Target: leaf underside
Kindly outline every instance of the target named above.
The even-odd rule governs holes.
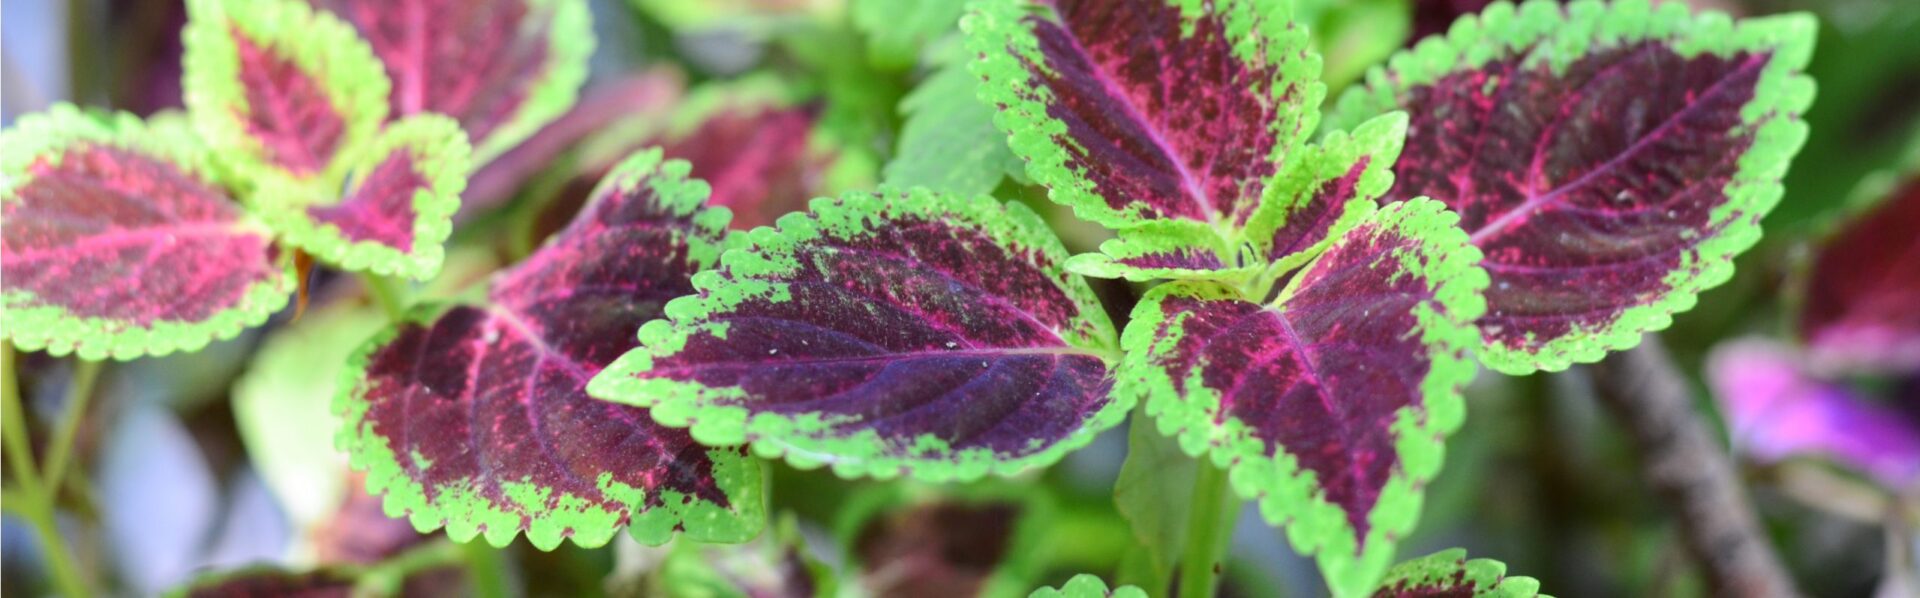
[[[670,320],[652,321],[639,331],[642,345],[597,377],[589,391],[598,398],[646,406],[662,424],[691,428],[695,438],[710,444],[750,443],[763,456],[783,455],[797,467],[831,464],[840,476],[911,477],[932,481],[974,479],[991,472],[1007,474],[1051,463],[1124,417],[1127,405],[1108,399],[1107,360],[1115,335],[1086,282],[1060,268],[1066,251],[1038,217],[1020,205],[1003,206],[990,198],[970,199],[918,190],[852,194],[814,202],[810,214],[782,217],[778,227],[750,232],[751,249],[729,253],[718,270],[695,277],[698,295],[677,300],[666,309]]]
[[[1149,291],[1136,309],[1123,341],[1129,355],[1118,376],[1116,396],[1143,399],[1162,432],[1177,436],[1184,450],[1227,469],[1237,494],[1257,501],[1268,522],[1285,526],[1296,550],[1315,556],[1335,594],[1363,593],[1389,566],[1394,542],[1413,528],[1425,483],[1439,470],[1444,440],[1464,418],[1459,389],[1472,375],[1473,320],[1484,308],[1478,294],[1487,281],[1453,216],[1435,201],[1417,200],[1375,210],[1369,202],[1351,203],[1331,234],[1335,240],[1301,270],[1273,302],[1265,305],[1229,286],[1197,281],[1172,282]]]
[[[686,179],[685,162],[660,163],[658,151],[637,154],[608,177],[575,222],[525,261],[495,276],[484,304],[421,308],[399,325],[370,341],[354,359],[338,405],[347,422],[341,440],[356,467],[367,470],[369,491],[386,493],[388,514],[407,514],[422,532],[442,526],[458,541],[482,533],[493,545],[504,545],[523,530],[535,546],[549,550],[569,536],[581,546],[602,546],[623,524],[642,543],[663,544],[678,530],[699,541],[738,542],[753,536],[762,525],[759,466],[739,448],[706,448],[682,431],[654,424],[645,410],[591,400],[584,387],[599,370],[633,345],[631,331],[657,316],[668,299],[693,292],[692,273],[715,263],[724,243],[726,212],[702,207],[706,185]]]
[[[1014,151],[1028,162],[1033,179],[1052,188],[1052,197],[1098,223],[1122,228],[1147,219],[1182,219],[1237,227],[1250,215],[1282,155],[1309,134],[1317,121],[1315,107],[1323,90],[1310,81],[1319,61],[1307,58],[1304,33],[1280,18],[1269,18],[1280,3],[1261,0],[1226,0],[1191,10],[1161,2],[1106,2],[1063,0],[1048,6],[1020,0],[979,3],[964,23],[978,59],[973,70],[985,80],[982,99],[1003,109],[997,124],[1010,135]]]
[[[1813,84],[1801,74],[1811,48],[1814,22],[1804,14],[1733,22],[1716,12],[1692,17],[1682,2],[1650,8],[1645,0],[1625,0],[1609,5],[1585,1],[1562,6],[1550,0],[1535,0],[1516,8],[1503,2],[1400,55],[1343,98],[1329,122],[1335,128],[1387,110],[1407,110],[1412,120],[1388,201],[1431,196],[1458,212],[1493,281],[1488,293],[1489,312],[1480,321],[1483,363],[1507,373],[1562,369],[1638,343],[1641,333],[1669,326],[1672,314],[1691,309],[1698,293],[1729,278],[1732,258],[1759,238],[1758,222],[1781,196],[1780,177],[1807,134],[1799,116],[1812,100]]]
[[[1468,560],[1464,549],[1450,549],[1397,564],[1389,571],[1385,580],[1373,595],[1377,598],[1440,598],[1458,596],[1467,596],[1491,598],[1531,598],[1538,596],[1539,582],[1531,577],[1506,576],[1506,565],[1498,561],[1483,559]]]
[[[26,116],[0,138],[0,305],[6,316],[5,334],[17,347],[97,360],[111,357],[125,359],[199,349],[213,340],[230,338],[285,306],[293,286],[290,264],[272,244],[268,229],[249,219],[213,179],[203,161],[204,152],[186,131],[148,127],[130,114],[93,118],[68,105],[59,105],[47,113]]]
[[[309,0],[355,27],[382,63],[393,87],[385,99],[393,119],[430,112],[454,117],[472,140],[478,166],[511,148],[571,107],[587,75],[587,60],[595,46],[590,11],[583,0]]]

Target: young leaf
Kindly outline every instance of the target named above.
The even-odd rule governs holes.
[[[1034,590],[1027,598],[1147,598],[1147,594],[1138,587],[1124,586],[1110,590],[1104,581],[1097,576],[1089,574],[1078,574],[1057,589],[1049,587]]]
[[[1240,281],[1260,272],[1270,278],[1293,271],[1332,240],[1327,234],[1349,201],[1372,203],[1393,185],[1390,168],[1399,155],[1406,128],[1405,114],[1391,113],[1362,123],[1352,135],[1337,131],[1319,143],[1303,145],[1287,160],[1239,237],[1245,243],[1227,243],[1202,224],[1177,220],[1154,221],[1118,232],[1117,238],[1102,244],[1100,253],[1075,256],[1069,263],[1070,270],[1090,276],[1136,280],[1170,279]]]
[[[758,532],[762,522],[759,466],[740,449],[700,447],[685,432],[655,425],[643,410],[591,400],[583,390],[591,376],[632,345],[629,331],[656,316],[667,299],[692,292],[691,274],[714,263],[723,247],[726,211],[702,208],[706,185],[687,179],[685,162],[660,163],[658,151],[636,155],[607,177],[576,221],[524,262],[496,276],[484,304],[422,309],[368,343],[352,361],[338,405],[347,422],[340,438],[357,468],[366,469],[369,491],[386,493],[389,514],[408,513],[419,531],[444,526],[458,542],[482,533],[493,545],[504,545],[523,530],[536,548],[551,549],[568,536],[584,547],[602,546],[622,524],[642,543],[663,544],[676,530],[702,541],[743,541]]]
[[[188,131],[172,127],[150,127],[128,114],[94,118],[64,103],[43,114],[27,115],[0,136],[0,310],[5,316],[4,336],[22,349],[77,354],[84,359],[122,359],[198,350],[211,341],[231,338],[285,306],[295,285],[290,260],[272,245],[270,231],[247,216],[214,181],[203,150]]]
[[[1858,196],[1867,207],[1827,238],[1818,250],[1804,287],[1805,300],[1799,315],[1799,328],[1813,359],[1827,369],[1855,371],[1920,372],[1920,280],[1920,145],[1916,145],[1901,173],[1878,174],[1862,184]]]
[[[1532,598],[1538,595],[1539,582],[1531,577],[1506,576],[1506,564],[1488,559],[1467,560],[1465,550],[1456,548],[1442,551],[1423,557],[1399,563],[1390,570],[1380,589],[1373,594],[1377,598],[1438,598],[1454,596],[1469,596],[1489,598]]]
[[[911,477],[929,481],[967,480],[1048,465],[1122,419],[1131,402],[1110,400],[1107,359],[1114,349],[1114,331],[1085,281],[1061,269],[1065,250],[1040,219],[1022,206],[918,190],[851,194],[813,202],[810,214],[782,217],[778,227],[751,231],[751,249],[729,253],[719,270],[695,276],[696,296],[677,299],[666,310],[670,320],[650,321],[639,333],[641,345],[596,377],[588,391],[599,398],[647,407],[659,423],[692,429],[694,437],[713,446],[749,442],[761,456],[782,456],[799,468],[831,464],[840,476]]]
[[[1646,0],[1582,1],[1563,7],[1550,0],[1533,0],[1519,7],[1501,3],[1400,55],[1344,97],[1330,122],[1338,127],[1387,110],[1407,110],[1412,119],[1389,202],[1429,195],[1458,211],[1492,278],[1488,315],[1478,323],[1483,336],[1482,362],[1505,373],[1556,370],[1637,344],[1644,332],[1669,326],[1672,314],[1692,308],[1698,293],[1727,279],[1733,257],[1759,238],[1759,220],[1781,197],[1780,178],[1807,134],[1800,116],[1812,99],[1813,83],[1800,73],[1811,51],[1814,20],[1802,14],[1732,22],[1722,14],[1689,15],[1683,2],[1650,8]]]
[[[1316,80],[1321,60],[1307,49],[1306,32],[1291,25],[1290,4],[1273,0],[1220,0],[1205,3],[1134,0],[1119,2],[1067,0],[1044,4],[1023,0],[980,1],[962,22],[971,52],[979,57],[971,69],[985,81],[979,97],[1002,110],[996,121],[1034,180],[1050,188],[1050,197],[1097,223],[1120,229],[1156,219],[1188,219],[1226,232],[1243,226],[1287,155],[1314,130],[1324,89]]]
[[[473,142],[476,168],[517,144],[571,107],[588,73],[587,63],[595,44],[590,11],[585,0],[309,0],[359,29],[393,83],[386,102],[394,119],[429,112],[455,117]]]
[[[334,202],[334,193],[271,176],[261,177],[253,204],[264,209],[266,222],[281,234],[283,240],[340,269],[427,280],[438,272],[445,254],[442,245],[452,230],[451,216],[457,211],[470,166],[469,146],[457,123],[443,116],[430,114],[403,119],[387,127],[357,162],[343,197]]]
[[[1329,585],[1338,596],[1366,592],[1391,563],[1394,542],[1414,527],[1424,486],[1441,465],[1442,440],[1461,424],[1464,412],[1458,389],[1472,376],[1473,320],[1485,309],[1479,294],[1487,280],[1453,215],[1436,202],[1420,199],[1376,209],[1368,202],[1352,202],[1331,233],[1336,240],[1301,270],[1272,303],[1263,304],[1221,284],[1186,281],[1155,287],[1139,303],[1122,343],[1128,351],[1114,390],[1119,400],[1143,399],[1164,434],[1177,435],[1188,454],[1206,455],[1227,471],[1238,495],[1257,500],[1267,521],[1287,527],[1291,542],[1302,554],[1316,554]]]
[[[334,188],[346,175],[353,149],[374,137],[388,114],[386,100],[390,83],[365,42],[350,27],[324,12],[317,14],[298,0],[189,0],[189,24],[185,31],[184,95],[197,132],[214,148],[217,159],[239,180],[250,181],[265,175],[277,175],[299,181],[317,181],[320,188]]]

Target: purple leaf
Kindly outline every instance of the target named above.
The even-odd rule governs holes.
[[[472,140],[479,166],[511,148],[569,109],[587,76],[587,60],[595,44],[587,3],[581,0],[309,0],[353,25],[370,45],[393,84],[387,100],[393,118],[432,112],[456,118]]]
[[[1761,462],[1775,462],[1797,456],[1821,456],[1865,473],[1891,489],[1904,489],[1920,482],[1920,383],[1909,382],[1891,399],[1907,403],[1906,410],[1875,404],[1871,395],[1810,374],[1805,360],[1791,349],[1766,340],[1741,339],[1717,347],[1710,357],[1706,375],[1727,419],[1731,439],[1736,448]]]
[[[1041,535],[1051,521],[1052,505],[1024,486],[985,484],[956,487],[938,494],[912,491],[900,485],[878,486],[850,497],[836,519],[836,537],[847,549],[848,569],[860,589],[873,596],[1011,596],[1032,587],[1039,550],[1047,540]]]
[[[612,126],[624,117],[663,111],[681,98],[683,84],[679,72],[666,68],[659,68],[625,75],[618,79],[599,84],[587,89],[580,101],[565,114],[540,129],[537,133],[483,165],[474,173],[462,198],[461,218],[468,218],[509,200],[522,185],[551,166],[564,153],[583,140]],[[593,175],[602,175],[612,164],[603,164]],[[589,189],[597,178],[585,182]]]
[[[588,391],[598,398],[649,407],[655,420],[676,427],[691,427],[694,437],[709,444],[751,443],[761,456],[784,456],[798,468],[832,464],[837,475],[889,478],[904,474],[931,481],[972,479],[1048,465],[1122,419],[1131,402],[1110,400],[1107,361],[1114,352],[1112,327],[1085,281],[1061,268],[1066,251],[1037,215],[1019,205],[1003,206],[989,197],[970,199],[918,189],[817,200],[808,214],[783,217],[778,227],[752,231],[750,249],[730,252],[720,269],[694,277],[698,295],[678,299],[666,308],[670,320],[652,321],[640,330],[641,345],[596,378]]]
[[[444,257],[443,243],[452,230],[451,217],[457,210],[470,162],[467,141],[456,123],[436,114],[403,119],[387,127],[367,148],[366,157],[359,160],[343,196],[331,202],[332,194],[276,179],[263,179],[253,202],[264,209],[267,222],[283,236],[283,240],[340,269],[427,280],[438,272]]]
[[[634,344],[631,331],[657,316],[668,299],[693,292],[691,274],[716,262],[723,245],[726,211],[703,208],[705,184],[687,180],[685,162],[660,163],[658,151],[636,155],[607,177],[576,221],[525,261],[495,277],[484,304],[420,309],[399,325],[377,336],[351,361],[353,386],[339,398],[347,424],[341,439],[372,492],[385,493],[388,514],[407,513],[421,532],[442,526],[459,542],[481,533],[493,545],[505,545],[523,530],[536,547],[549,550],[568,537],[584,547],[604,545],[623,524],[640,542],[662,544],[678,530],[701,541],[742,541],[759,531],[762,515],[759,466],[738,448],[705,448],[684,432],[655,424],[644,410],[591,400],[584,390],[589,379]]]
[[[821,176],[832,156],[813,150],[810,145],[818,112],[813,108],[739,105],[721,107],[708,114],[694,131],[661,141],[666,157],[691,161],[695,177],[708,181],[713,188],[709,204],[731,208],[735,215],[732,227],[741,230],[770,225],[781,215],[804,210],[809,199],[816,197],[822,186]]]
[[[1179,219],[1207,224],[1225,233],[1243,226],[1288,154],[1314,130],[1324,87],[1317,82],[1320,58],[1308,51],[1305,31],[1291,26],[1290,4],[1271,0],[1219,0],[1186,7],[1161,0],[1096,1],[1092,0],[998,0],[978,3],[963,22],[972,52],[980,57],[972,70],[983,79],[981,99],[1003,110],[996,120],[1017,155],[1027,160],[1030,177],[1051,189],[1051,197],[1092,221],[1119,229],[1155,219]]]
[[[316,14],[303,4],[282,0],[190,0],[183,85],[186,102],[198,133],[216,150],[215,156],[241,180],[249,181],[266,176],[288,178],[331,189],[344,178],[355,149],[376,134],[388,114],[384,100],[390,85],[366,44],[346,25],[324,13]]]
[[[1863,195],[1875,203],[1838,230],[1819,248],[1806,284],[1799,325],[1813,359],[1828,370],[1857,370],[1920,373],[1920,302],[1920,150],[1915,152],[1906,173],[1881,175],[1863,185]]]
[[[1186,453],[1207,456],[1227,471],[1239,496],[1258,500],[1268,522],[1289,527],[1290,540],[1302,554],[1314,554],[1336,595],[1367,591],[1391,563],[1394,542],[1413,529],[1424,486],[1440,468],[1443,439],[1460,425],[1464,412],[1458,389],[1472,377],[1473,320],[1485,309],[1479,294],[1487,280],[1453,215],[1437,202],[1421,199],[1377,209],[1369,202],[1351,202],[1330,235],[1336,239],[1303,268],[1271,302],[1262,303],[1227,285],[1189,280],[1155,287],[1136,308],[1122,344],[1129,350],[1114,393],[1122,401],[1143,400],[1162,432],[1178,436]]]
[[[1650,8],[1645,0],[1576,3],[1563,8],[1551,0],[1534,0],[1517,8],[1503,3],[1396,58],[1344,98],[1329,122],[1339,127],[1388,110],[1407,110],[1412,119],[1389,202],[1427,195],[1449,204],[1487,258],[1489,312],[1479,323],[1484,339],[1482,362],[1505,373],[1556,370],[1637,344],[1643,332],[1669,326],[1672,314],[1691,309],[1698,293],[1730,277],[1731,259],[1759,238],[1758,222],[1781,197],[1780,177],[1807,134],[1799,116],[1812,100],[1813,83],[1800,74],[1812,47],[1814,20],[1802,14],[1732,22],[1721,14],[1690,16],[1682,2]]]
[[[213,181],[201,147],[180,127],[149,127],[130,115],[93,118],[68,105],[58,105],[47,113],[26,116],[0,136],[0,299],[6,318],[5,334],[17,347],[98,360],[110,356],[121,359],[197,350],[213,340],[231,338],[284,306],[294,287],[289,261],[272,245],[269,230],[247,217]]]
[[[1506,575],[1506,564],[1488,559],[1466,559],[1466,550],[1457,548],[1442,551],[1395,565],[1389,572],[1381,587],[1372,594],[1376,598],[1442,598],[1467,596],[1493,598],[1531,598],[1538,596],[1539,581],[1529,577]]]

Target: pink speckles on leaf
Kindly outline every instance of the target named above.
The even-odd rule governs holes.
[[[632,525],[635,537],[657,545],[679,529],[702,540],[740,541],[759,528],[758,469],[737,449],[702,447],[684,431],[655,424],[644,409],[591,400],[584,388],[593,375],[634,345],[633,330],[660,315],[666,300],[692,292],[691,275],[715,261],[724,231],[724,215],[701,207],[701,192],[685,180],[685,163],[660,165],[657,152],[638,156],[614,172],[574,223],[525,261],[496,275],[484,305],[459,305],[437,313],[429,307],[379,337],[356,358],[363,375],[345,397],[349,424],[345,439],[359,466],[368,468],[368,487],[387,494],[388,506],[437,515],[456,537],[483,533],[497,545],[524,531],[535,545],[547,550],[569,536],[586,547],[604,544],[619,527]]]
[[[301,177],[311,176],[325,169],[340,149],[345,127],[344,118],[333,105],[321,82],[287,58],[259,44],[237,28],[229,28],[239,55],[238,83],[245,93],[246,104],[244,117],[248,133],[261,144],[271,162],[288,172]]]
[[[153,134],[127,114],[108,124],[63,105],[44,115],[30,115],[0,137],[0,161],[8,170],[0,175],[8,182],[0,199],[0,291],[8,318],[6,336],[25,349],[46,348],[60,355],[74,350],[87,359],[123,358],[196,349],[213,339],[230,337],[284,305],[292,287],[286,264],[265,228],[250,220],[196,162],[198,149],[189,138]]]

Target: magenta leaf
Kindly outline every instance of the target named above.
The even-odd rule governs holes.
[[[443,242],[449,236],[470,163],[467,141],[456,123],[438,114],[406,118],[385,128],[357,163],[341,197],[334,201],[332,193],[273,177],[262,178],[253,203],[263,209],[266,221],[289,243],[340,269],[426,280],[437,274],[444,258]]]
[[[1002,110],[995,123],[1008,135],[1015,153],[1028,161],[1028,175],[1051,190],[1051,197],[1089,220],[1118,229],[1156,220],[1174,219],[1204,224],[1229,237],[1251,217],[1271,179],[1315,127],[1324,87],[1316,81],[1321,59],[1309,51],[1305,31],[1291,25],[1290,3],[1268,0],[1221,0],[1203,3],[1138,0],[1111,2],[1084,0],[996,0],[978,3],[962,23],[977,59],[972,70],[984,80],[979,97]]]
[[[1466,550],[1455,548],[1396,564],[1388,573],[1383,585],[1372,595],[1376,598],[1440,598],[1468,596],[1486,598],[1533,598],[1539,595],[1539,581],[1529,577],[1507,575],[1505,563],[1488,559],[1466,559]]]
[[[1866,474],[1890,489],[1905,489],[1920,484],[1920,381],[1910,381],[1886,398],[1907,403],[1905,412],[1896,405],[1877,404],[1875,395],[1815,376],[1805,358],[1786,347],[1764,339],[1740,339],[1716,347],[1709,359],[1706,378],[1726,418],[1733,447],[1757,461],[1770,463],[1801,456],[1822,457]]]
[[[263,176],[278,176],[332,189],[344,178],[359,145],[371,141],[388,115],[385,100],[390,85],[367,45],[345,23],[293,0],[191,0],[185,37],[184,96],[197,131],[215,151],[216,159],[245,185]]]
[[[595,44],[589,8],[584,0],[308,0],[356,27],[381,62],[393,86],[384,101],[394,119],[429,112],[455,117],[473,142],[476,168],[514,146],[566,111],[573,103],[587,76],[587,61]]]
[[[750,248],[729,253],[719,269],[694,277],[698,295],[677,299],[667,307],[668,318],[640,328],[641,345],[596,377],[588,392],[598,398],[648,407],[656,421],[675,427],[690,427],[695,438],[710,445],[749,443],[763,456],[783,456],[798,468],[831,464],[838,475],[889,478],[904,474],[928,481],[965,480],[1048,465],[1122,419],[1131,402],[1109,399],[1108,360],[1115,350],[1112,327],[1085,281],[1061,268],[1066,251],[1040,218],[1022,206],[919,190],[851,194],[814,202],[809,213],[781,218],[778,227],[752,230]]]
[[[732,226],[740,231],[773,224],[780,215],[805,210],[809,199],[819,196],[824,185],[823,176],[836,156],[813,146],[817,110],[803,106],[787,106],[765,100],[710,98],[715,105],[690,107],[687,112],[699,113],[695,129],[672,133],[657,141],[668,158],[688,160],[693,166],[692,176],[708,181],[712,188],[710,205],[730,207],[735,216]]]
[[[182,127],[148,126],[129,114],[93,118],[64,103],[43,114],[28,115],[0,136],[0,310],[5,316],[5,336],[21,349],[77,354],[84,359],[129,358],[197,350],[214,340],[230,338],[285,306],[294,287],[290,260],[272,245],[270,232],[240,209],[213,179],[202,147]]]
[[[1454,216],[1436,201],[1420,199],[1375,209],[1370,202],[1350,202],[1330,234],[1335,240],[1296,273],[1274,300],[1264,302],[1218,282],[1183,281],[1155,287],[1136,308],[1122,343],[1128,350],[1114,390],[1119,401],[1143,400],[1163,433],[1177,436],[1184,451],[1225,468],[1238,495],[1257,500],[1268,522],[1285,526],[1296,550],[1316,557],[1336,596],[1370,590],[1391,563],[1394,543],[1413,529],[1424,487],[1441,466],[1442,441],[1461,424],[1465,411],[1458,391],[1473,376],[1474,319],[1485,310],[1480,293],[1488,281]]]
[[[1644,332],[1667,327],[1673,314],[1692,308],[1698,293],[1730,277],[1732,257],[1756,242],[1760,220],[1781,196],[1780,178],[1807,134],[1800,116],[1812,99],[1813,84],[1801,74],[1812,47],[1814,20],[1802,14],[1733,22],[1718,13],[1690,17],[1683,2],[1651,8],[1645,0],[1573,3],[1563,8],[1551,0],[1533,0],[1518,7],[1502,3],[1397,57],[1344,98],[1329,123],[1339,127],[1388,110],[1406,110],[1412,119],[1389,202],[1427,195],[1450,205],[1487,259],[1489,312],[1480,322],[1483,364],[1507,373],[1562,369],[1638,343]]]
[[[1813,359],[1827,370],[1905,373],[1920,372],[1920,145],[1916,146],[1903,172],[1879,174],[1862,184],[1859,196],[1868,206],[1835,232],[1818,248],[1805,284],[1799,327]]]
[[[419,309],[404,322],[374,338],[352,361],[349,388],[338,400],[347,424],[340,437],[356,468],[366,469],[368,490],[385,494],[388,514],[407,513],[418,531],[442,527],[458,542],[483,534],[493,545],[505,545],[522,531],[537,548],[551,549],[570,536],[580,546],[603,546],[622,525],[639,541],[659,545],[681,530],[695,540],[737,542],[752,537],[762,525],[759,465],[740,448],[706,448],[684,432],[654,424],[645,410],[593,400],[584,391],[589,379],[634,344],[631,331],[657,316],[668,299],[693,292],[692,273],[715,263],[724,245],[726,211],[702,207],[706,185],[687,179],[685,162],[661,163],[657,150],[634,156],[608,176],[575,222],[525,261],[495,276],[483,303]]]

